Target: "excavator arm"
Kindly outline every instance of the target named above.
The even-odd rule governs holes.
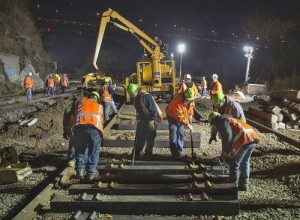
[[[165,57],[163,53],[161,52],[160,45],[154,40],[133,24],[129,21],[116,12],[111,9],[109,9],[102,14],[102,18],[100,24],[95,52],[94,57],[93,64],[96,69],[98,69],[97,62],[102,42],[107,24],[108,22],[121,29],[127,31],[131,33],[138,39],[140,44],[144,47],[146,51],[150,54],[153,71],[154,73],[156,72],[160,73],[159,63],[161,59]]]

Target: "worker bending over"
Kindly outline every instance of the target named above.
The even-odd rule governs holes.
[[[101,100],[99,93],[95,91],[92,91],[87,94],[87,97],[77,100],[75,104],[75,108],[74,117],[71,118],[71,122],[74,133],[74,143],[76,164],[76,168],[77,174],[80,179],[84,179],[84,175],[86,171],[88,181],[92,180],[99,175],[97,168],[99,158],[100,148],[102,142],[103,136],[103,106],[99,104]],[[88,152],[86,156],[86,151]]]
[[[242,106],[237,102],[231,99],[227,96],[222,93],[223,92],[218,91],[217,93],[212,96],[212,100],[215,107],[215,109],[214,110],[218,112],[222,115],[226,114],[227,115],[237,119],[244,120],[242,121],[246,122],[246,120]],[[217,134],[217,130],[213,127],[212,126],[211,132],[211,136],[209,142],[211,144],[213,140],[216,141],[218,140],[216,138]]]
[[[166,108],[166,111],[169,124],[169,136],[170,148],[172,156],[177,157],[183,156],[184,144],[184,126],[187,126],[191,130],[193,130],[191,123],[193,115],[193,110],[195,106],[194,100],[195,98],[194,90],[192,88],[188,88],[183,92],[176,95]]]
[[[130,96],[134,98],[134,104],[137,114],[137,121],[138,119],[137,125],[134,150],[135,148],[135,158],[138,158],[143,150],[146,141],[147,141],[147,145],[145,149],[145,157],[150,157],[153,153],[154,142],[156,135],[156,129],[157,123],[161,123],[163,119],[162,117],[162,113],[151,94],[144,92],[138,88],[138,85],[134,84],[129,84],[127,90]]]
[[[27,101],[29,104],[32,100],[32,89],[34,81],[32,79],[32,72],[30,72],[25,76],[23,84],[23,87],[26,91],[26,95]]]
[[[210,92],[211,96],[217,93],[217,92],[221,92],[223,93],[222,85],[221,84],[218,80],[218,76],[217,74],[213,74],[212,77],[213,82],[212,83],[211,90]]]
[[[222,157],[229,159],[229,177],[230,181],[236,184],[239,190],[243,191],[247,191],[249,185],[250,169],[250,165],[251,155],[258,141],[258,137],[255,131],[245,121],[226,116],[222,116],[217,112],[212,112],[209,116],[208,120],[210,124],[215,126],[217,128],[220,137],[222,141]]]

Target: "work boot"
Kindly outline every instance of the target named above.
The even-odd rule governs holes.
[[[89,181],[91,181],[99,176],[99,173],[96,169],[96,171],[90,174],[88,174],[87,179]]]
[[[84,170],[79,170],[78,172],[77,170],[76,176],[81,180],[85,179],[84,178]]]

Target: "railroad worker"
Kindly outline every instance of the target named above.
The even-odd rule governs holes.
[[[86,95],[89,97],[84,97],[76,101],[75,106],[75,111],[74,116],[71,120],[74,133],[74,143],[76,164],[76,168],[77,174],[80,179],[84,179],[84,173],[86,172],[88,181],[92,180],[99,175],[97,168],[99,158],[100,148],[102,142],[103,136],[103,107],[100,103],[101,99],[99,93],[95,91],[91,91]],[[88,152],[86,157],[85,155],[87,150]]]
[[[114,97],[116,86],[116,84],[113,85],[109,84],[108,86],[108,90],[111,95],[110,109],[112,110],[113,114],[117,114],[117,109],[114,101]]]
[[[203,97],[207,95],[207,82],[205,78],[205,76],[203,76],[201,80],[200,85],[201,90],[200,91],[200,95]]]
[[[137,120],[138,120],[137,124],[135,142],[135,147],[134,145],[135,153],[135,158],[138,158],[143,150],[146,140],[147,144],[145,150],[145,157],[150,157],[153,153],[154,142],[155,140],[157,123],[161,123],[163,119],[162,117],[162,113],[160,109],[154,99],[150,93],[144,92],[138,88],[138,85],[134,84],[129,84],[127,90],[129,95],[134,98],[134,104],[137,114]]]
[[[100,92],[104,109],[104,122],[107,122],[109,119],[109,114],[111,103],[112,98],[111,94],[108,89],[109,87],[108,82],[109,84],[109,79],[107,78],[105,78],[103,83],[100,89]]]
[[[69,82],[68,78],[66,74],[63,74],[60,79],[60,81],[61,93],[64,94],[66,90],[67,86],[68,88]]]
[[[193,115],[193,110],[195,106],[194,98],[195,99],[194,91],[192,88],[188,88],[183,92],[176,95],[169,104],[166,108],[167,117],[169,124],[169,134],[170,150],[173,157],[178,157],[183,156],[184,144],[184,126],[186,126],[193,131],[193,128],[191,124],[192,119]]]
[[[27,102],[30,103],[32,100],[32,89],[34,81],[33,82],[32,76],[32,72],[30,72],[25,76],[23,84],[23,88],[25,89],[26,93]]]
[[[218,76],[217,74],[213,74],[212,77],[213,82],[212,83],[210,94],[213,95],[217,93],[219,91],[223,93],[222,85],[221,84],[218,80]]]
[[[183,82],[178,92],[178,93],[182,93],[188,88],[192,88],[193,92],[195,96],[195,98],[196,98],[198,94],[198,90],[197,87],[193,81],[192,83],[192,78],[190,74],[185,74],[184,77]]]
[[[244,120],[242,121],[246,122],[246,120],[244,112],[242,106],[237,102],[231,99],[227,96],[220,92],[221,91],[218,92],[212,96],[212,100],[214,104],[215,108],[215,110],[219,112],[222,115],[226,114],[227,115],[237,119]],[[212,126],[211,132],[211,136],[209,142],[211,144],[213,140],[216,141],[218,140],[216,138],[217,134],[217,130],[213,127]]]
[[[54,96],[55,94],[55,80],[53,76],[54,75],[49,75],[49,76],[46,82],[47,91],[47,95],[50,96],[50,95]]]
[[[210,124],[215,126],[217,129],[222,141],[222,157],[229,158],[229,180],[237,185],[239,190],[247,191],[249,185],[250,169],[250,163],[251,155],[258,141],[258,137],[256,133],[252,128],[252,127],[242,120],[236,119],[232,117],[222,116],[217,112],[213,112],[209,114],[208,120]]]

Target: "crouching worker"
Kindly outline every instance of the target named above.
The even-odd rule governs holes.
[[[156,135],[156,131],[157,123],[161,123],[163,119],[162,117],[162,113],[151,94],[144,92],[138,88],[138,85],[134,84],[129,84],[127,91],[130,96],[134,98],[134,104],[137,114],[137,121],[138,119],[137,125],[134,150],[135,148],[135,158],[137,159],[140,155],[143,150],[146,141],[147,141],[147,145],[145,149],[145,157],[150,157],[153,153],[154,142]]]
[[[213,112],[209,114],[208,120],[210,124],[216,126],[222,141],[222,157],[229,157],[229,179],[237,185],[239,190],[243,191],[247,191],[249,185],[250,169],[250,163],[251,155],[258,141],[258,137],[255,131],[245,121],[226,116],[222,116],[217,112]]]
[[[101,100],[99,93],[95,91],[92,91],[87,94],[87,97],[83,97],[83,98],[76,101],[75,106],[74,118],[70,120],[73,122],[74,139],[74,143],[76,164],[76,168],[77,174],[80,179],[84,179],[84,174],[87,174],[86,178],[89,182],[99,175],[97,168],[98,163],[99,159],[100,147],[102,142],[103,136],[103,106],[99,104]]]
[[[193,131],[193,128],[191,124],[192,119],[193,115],[193,110],[195,106],[195,102],[193,101],[195,97],[193,90],[190,87],[183,92],[176,95],[166,108],[166,111],[169,124],[169,140],[171,153],[173,157],[178,157],[183,156],[184,144],[184,126],[186,126]]]

